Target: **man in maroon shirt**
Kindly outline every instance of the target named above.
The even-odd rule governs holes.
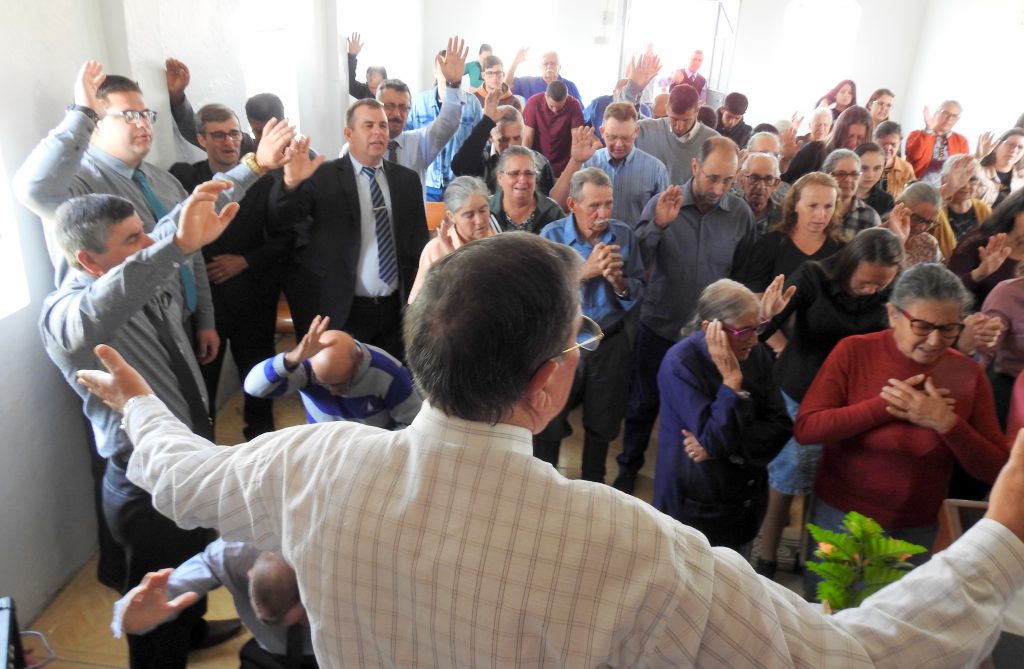
[[[559,176],[565,167],[570,157],[572,129],[585,125],[581,104],[575,99],[569,96],[567,87],[561,80],[555,80],[549,84],[546,92],[532,96],[527,102],[523,112],[525,126],[523,144],[538,151],[549,160],[555,179]]]

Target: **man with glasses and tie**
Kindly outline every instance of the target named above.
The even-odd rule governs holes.
[[[214,416],[218,384],[226,349],[229,345],[241,382],[250,368],[274,354],[274,339],[283,263],[295,241],[293,226],[271,226],[268,208],[268,197],[274,177],[268,173],[247,190],[235,223],[215,241],[202,249],[213,299],[216,330],[223,345],[212,361],[204,361],[201,366],[210,402],[210,414]],[[169,170],[189,193],[199,184],[213,179],[213,174],[227,172],[240,164],[243,135],[237,115],[229,108],[219,103],[202,106],[195,115],[196,141],[207,152],[208,158],[193,164],[175,163]],[[274,429],[272,400],[244,394],[244,438],[250,439]]]
[[[55,212],[62,203],[75,196],[92,193],[117,194],[131,202],[146,232],[152,232],[158,219],[170,212],[176,216],[175,205],[188,195],[174,176],[145,160],[151,148],[157,113],[147,108],[138,84],[123,76],[105,74],[100,63],[88,60],[79,70],[74,85],[74,102],[68,109],[62,122],[38,144],[15,174],[12,183],[13,192],[24,205],[42,219],[44,236],[55,271],[55,283],[58,287],[68,273],[68,264],[53,233]],[[217,353],[219,344],[205,264],[201,255],[195,255],[178,269],[185,318],[191,314],[190,347],[202,363],[210,361]],[[236,167],[218,176],[237,186],[220,194],[221,202],[240,200],[266,169],[276,167],[295,132],[286,123],[267,122],[265,144],[257,154],[247,154]],[[101,548],[98,572],[102,583],[118,589],[124,577],[122,561],[97,509]],[[99,487],[104,463],[93,454],[93,476]]]
[[[704,141],[697,156],[691,162],[692,178],[681,186],[671,186],[645,206],[636,230],[648,273],[647,293],[641,307],[640,322],[635,344],[629,406],[626,412],[622,451],[617,458],[620,470],[613,486],[626,492],[634,491],[637,476],[644,464],[644,456],[659,409],[658,370],[666,351],[679,339],[681,329],[694,312],[700,293],[714,281],[728,277],[738,268],[743,266],[755,238],[754,221],[749,206],[729,191],[738,173],[738,148],[731,139],[715,136]]]
[[[89,194],[68,199],[55,213],[54,234],[72,270],[60,287],[45,299],[39,325],[47,354],[83,401],[83,412],[92,424],[97,450],[106,461],[102,489],[102,514],[125,558],[125,573],[116,589],[123,594],[140,582],[145,573],[179,563],[202,550],[212,537],[206,529],[183,530],[155,510],[150,495],[127,480],[125,470],[132,448],[117,414],[75,382],[76,371],[95,367],[94,346],[103,343],[115,346],[138,368],[155,394],[192,430],[211,439],[213,435],[202,377],[183,322],[184,299],[180,287],[179,269],[204,246],[218,238],[240,207],[232,202],[218,215],[214,207],[219,194],[232,185],[226,181],[211,181],[198,186],[180,210],[177,227],[173,218],[165,216],[149,234],[136,207],[124,197],[107,194]],[[142,635],[128,636],[129,661],[132,668],[160,666],[184,668],[194,635],[202,635],[205,599],[175,620]]]
[[[612,218],[614,201],[612,180],[600,167],[588,167],[575,172],[571,178],[567,202],[570,216],[549,224],[539,233],[542,237],[572,247],[584,260],[580,293],[585,319],[604,333],[600,349],[582,351],[566,406],[533,441],[534,455],[557,467],[562,439],[571,434],[567,415],[579,405],[583,406],[584,443],[581,466],[581,479],[604,483],[608,446],[618,435],[628,396],[631,345],[625,329],[627,313],[640,303],[644,288],[644,269],[635,235],[628,224]]]
[[[428,239],[421,183],[414,171],[386,160],[390,124],[382,102],[366,98],[348,107],[344,132],[349,150],[345,156],[329,162],[297,154],[286,164],[282,181],[274,184],[270,197],[272,214],[283,224],[294,222],[299,232],[292,262],[286,272],[285,290],[299,337],[305,334],[316,315],[322,315],[358,340],[381,348],[400,359],[404,357],[401,336],[401,307],[406,303],[418,269],[420,255]]]

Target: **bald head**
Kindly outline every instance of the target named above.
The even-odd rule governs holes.
[[[268,626],[286,627],[305,620],[305,611],[301,602],[296,573],[278,553],[264,551],[257,559],[248,573],[250,602],[259,620]]]
[[[357,371],[362,360],[362,352],[356,341],[348,334],[339,330],[327,330],[320,336],[320,343],[327,347],[309,359],[314,374],[318,382],[327,388],[332,395],[345,395]]]

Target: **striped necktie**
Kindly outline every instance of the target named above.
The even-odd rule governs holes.
[[[139,187],[151,213],[157,221],[167,214],[167,210],[152,189],[146,176],[139,168],[133,172],[132,179]],[[186,309],[190,312],[194,312],[197,304],[197,293],[195,280],[190,263],[184,263],[179,268],[179,273],[181,280]]]
[[[367,167],[362,167],[361,173],[368,178],[374,217],[378,250],[378,276],[384,283],[391,285],[397,277],[397,261],[389,214],[384,199],[383,195],[375,176],[377,168]]]
[[[387,145],[388,155],[387,159],[389,162],[398,163],[398,152],[399,146],[397,140],[390,140]]]

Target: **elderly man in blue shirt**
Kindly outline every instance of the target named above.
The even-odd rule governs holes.
[[[633,105],[625,102],[615,102],[606,107],[601,128],[605,135],[606,146],[602,148],[593,128],[585,126],[573,129],[573,139],[569,161],[550,193],[550,197],[564,208],[571,178],[576,171],[585,167],[597,167],[604,171],[612,181],[615,197],[612,218],[626,223],[635,229],[645,206],[651,199],[665,190],[669,184],[667,168],[660,159],[634,146],[639,130],[637,113]]]
[[[573,174],[568,200],[569,216],[546,226],[540,233],[542,237],[571,247],[584,258],[580,287],[581,305],[585,318],[590,320],[592,329],[603,331],[602,345],[594,351],[583,348],[566,406],[533,441],[535,456],[557,467],[561,440],[570,433],[567,416],[577,405],[583,404],[584,445],[582,459],[582,479],[603,482],[606,469],[605,464],[609,444],[618,434],[628,398],[631,347],[624,329],[626,314],[638,304],[644,292],[644,270],[636,237],[628,225],[611,217],[614,204],[612,180],[599,168],[586,168]]]

